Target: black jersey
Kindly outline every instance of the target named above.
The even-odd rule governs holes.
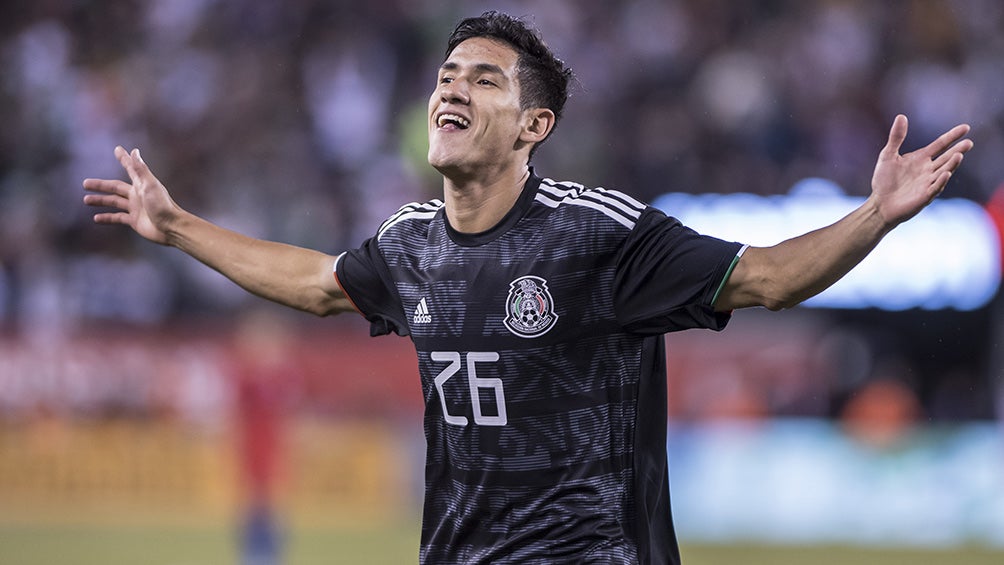
[[[338,282],[371,325],[372,333],[410,335],[416,348],[425,404],[424,428],[427,442],[426,485],[420,557],[423,563],[678,563],[679,555],[670,512],[666,454],[666,375],[662,333],[691,328],[723,329],[730,316],[712,311],[713,300],[741,253],[742,245],[699,235],[672,218],[621,193],[531,176],[515,206],[496,227],[479,234],[461,234],[450,227],[441,201],[406,205],[380,227],[377,235],[336,261]]]

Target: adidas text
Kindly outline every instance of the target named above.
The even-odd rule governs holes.
[[[432,322],[432,318],[429,312],[428,306],[425,298],[423,297],[416,307],[413,317],[413,324],[428,324]]]

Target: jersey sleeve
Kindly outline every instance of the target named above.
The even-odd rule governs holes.
[[[742,244],[702,235],[656,209],[649,206],[640,218],[625,242],[617,262],[617,270],[614,280],[614,301],[618,320],[627,331],[646,334],[658,334],[693,328],[723,329],[732,315],[728,312],[714,312],[713,303],[717,293],[726,280],[744,248]]]
[[[369,238],[360,248],[343,253],[335,263],[335,275],[339,284],[355,306],[370,324],[371,336],[387,335],[392,332],[402,336],[408,335],[409,331],[401,300],[391,277],[390,272],[378,247],[376,238]]]

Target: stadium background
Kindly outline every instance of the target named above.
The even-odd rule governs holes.
[[[896,111],[912,118],[908,146],[966,120],[978,147],[950,183],[950,194],[989,206],[1004,180],[1004,6],[992,0],[890,2],[705,1],[399,2],[162,0],[5,3],[0,7],[0,422],[0,563],[236,563],[250,484],[266,490],[282,521],[288,563],[414,562],[422,462],[421,405],[410,344],[397,338],[370,339],[360,319],[317,320],[260,303],[180,253],[156,247],[121,229],[93,226],[80,198],[82,177],[120,177],[113,145],[137,146],[183,206],[241,232],[333,252],[357,244],[402,203],[436,196],[440,186],[424,162],[426,102],[448,33],[458,19],[491,7],[531,18],[579,77],[565,120],[534,161],[543,174],[619,188],[651,202],[665,192],[782,194],[807,175],[826,177],[854,197],[866,194],[874,159]],[[670,335],[670,444],[674,505],[686,556],[694,563],[765,562],[1000,562],[1004,548],[1001,305],[998,297],[972,311],[799,308],[782,314],[740,311],[727,332]]]

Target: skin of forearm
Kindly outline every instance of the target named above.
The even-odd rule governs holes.
[[[758,265],[756,276],[761,282],[762,294],[757,301],[768,309],[777,310],[792,307],[821,292],[836,282],[862,261],[892,228],[881,216],[873,200],[869,199],[861,206],[834,224],[782,242],[772,247],[761,249],[750,249],[747,253],[759,255],[762,260],[754,262]]]
[[[335,283],[332,272],[335,257],[319,252],[286,244],[252,238],[221,227],[188,213],[182,213],[166,231],[168,245],[175,247],[217,271],[247,291],[263,298],[300,310],[322,316],[344,311],[352,307]]]

